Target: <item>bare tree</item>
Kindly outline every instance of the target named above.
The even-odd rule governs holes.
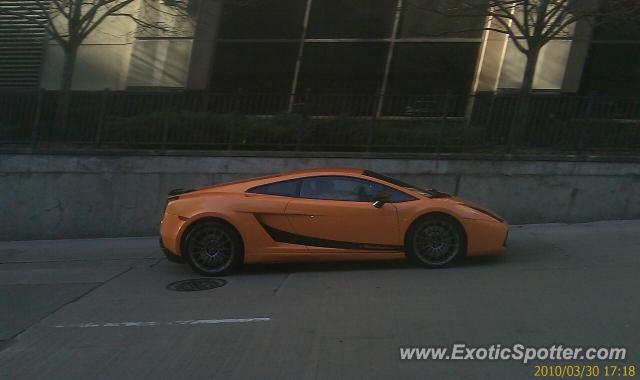
[[[50,38],[60,46],[64,53],[64,62],[59,95],[56,111],[56,125],[59,131],[65,131],[71,99],[71,92],[75,67],[79,49],[84,40],[109,18],[116,17],[126,18],[134,22],[139,28],[156,30],[168,33],[177,33],[170,24],[164,21],[168,18],[187,17],[191,10],[192,2],[185,0],[35,0],[21,5],[17,4],[0,8],[1,13],[25,20],[39,26],[45,30]],[[139,1],[142,1],[142,5],[163,14],[162,21],[145,19],[134,5]]]
[[[542,48],[554,39],[571,36],[573,27],[577,22],[585,20],[594,26],[601,23],[635,20],[640,12],[640,0],[604,0],[605,5],[598,0],[434,0],[427,0],[427,6],[416,6],[417,7],[446,17],[457,18],[461,17],[486,18],[486,22],[481,29],[506,34],[520,52],[526,57],[522,82],[508,143],[515,144],[522,143],[529,111],[530,98],[539,56]],[[414,6],[409,0],[408,8]]]

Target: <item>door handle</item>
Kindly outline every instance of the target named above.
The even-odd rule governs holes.
[[[309,213],[301,210],[289,209],[288,208],[285,212],[286,214],[291,215],[303,215],[310,216],[313,215]]]

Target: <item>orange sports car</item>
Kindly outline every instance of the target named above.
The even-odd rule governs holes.
[[[223,275],[244,263],[307,260],[389,259],[406,257],[425,267],[440,267],[448,265],[463,257],[502,252],[505,248],[508,231],[508,224],[493,212],[462,199],[431,189],[423,189],[369,170],[342,168],[302,170],[188,190],[172,190],[167,200],[160,227],[160,244],[168,259],[178,262],[187,262],[197,271],[206,275]]]

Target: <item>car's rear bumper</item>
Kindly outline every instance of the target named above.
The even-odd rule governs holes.
[[[168,257],[169,260],[173,261],[180,260],[177,262],[183,262],[185,261],[181,254],[178,244],[179,239],[178,237],[181,229],[184,225],[185,221],[178,216],[165,213],[164,214],[160,224],[160,232],[161,246],[164,251],[168,251],[173,257]],[[176,260],[172,260],[175,256]]]
[[[176,255],[164,246],[162,239],[162,237],[159,238],[159,243],[160,247],[164,254],[168,261],[179,263],[184,263],[185,261],[184,257],[178,256]]]

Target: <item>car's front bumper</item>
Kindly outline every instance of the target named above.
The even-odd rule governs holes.
[[[509,225],[503,222],[467,219],[463,219],[462,222],[465,228],[467,235],[467,255],[471,256],[501,253],[505,251],[508,237]]]

